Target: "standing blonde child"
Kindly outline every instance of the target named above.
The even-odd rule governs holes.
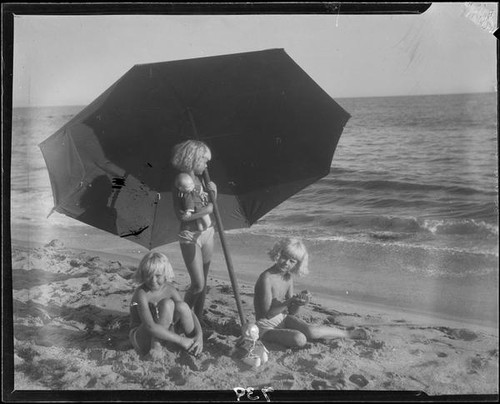
[[[367,333],[362,329],[347,331],[332,327],[310,325],[296,316],[300,307],[308,304],[311,296],[307,290],[294,295],[294,277],[308,275],[308,253],[304,245],[300,240],[292,238],[285,238],[276,242],[269,252],[269,257],[276,263],[260,275],[256,283],[254,292],[254,307],[257,324],[259,328],[261,340],[278,343],[290,347],[303,347],[307,341],[318,339],[345,338],[363,339],[367,338]]]
[[[201,353],[203,346],[202,331],[197,317],[183,300],[175,287],[170,283],[174,277],[173,270],[168,259],[164,254],[157,252],[149,252],[144,256],[139,265],[135,277],[140,284],[136,289],[131,300],[130,311],[130,328],[129,337],[132,344],[140,355],[144,355],[152,351],[161,351],[162,347],[161,342],[165,342],[167,346],[178,346],[195,355]]]
[[[189,290],[185,293],[185,301],[192,309],[202,323],[202,318],[206,294],[208,273],[213,253],[215,231],[211,215],[213,211],[213,203],[208,201],[193,213],[189,215],[184,214],[183,200],[174,183],[172,192],[174,208],[180,224],[178,236],[182,255],[190,277],[191,283]],[[212,191],[216,198],[217,188],[214,182],[205,183],[202,176],[211,158],[211,150],[204,142],[196,140],[188,140],[174,146],[171,162],[173,167],[179,171],[176,180],[186,174],[193,180],[196,194],[204,195],[208,190]],[[197,223],[200,219],[204,220],[204,228],[200,230]]]

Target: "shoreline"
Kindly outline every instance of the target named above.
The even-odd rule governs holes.
[[[329,308],[345,312],[353,312],[372,315],[384,315],[390,318],[406,318],[417,324],[429,324],[453,327],[461,327],[468,326],[478,330],[498,337],[499,333],[498,326],[484,321],[457,317],[443,313],[428,312],[399,307],[398,309],[383,303],[352,298],[344,298],[340,296],[332,296],[315,290],[313,302]],[[99,256],[111,261],[117,261],[129,266],[136,266],[144,253],[149,251],[141,246],[137,245],[137,252],[122,250],[114,252],[70,246],[65,246],[64,249]],[[209,273],[209,281],[224,282],[231,284],[226,264],[219,246],[215,247],[219,250],[214,252],[214,258],[212,267]],[[171,262],[178,280],[178,275],[187,276],[187,272],[179,252],[177,242],[154,249],[166,254]],[[259,274],[246,271],[239,271],[235,270],[235,274],[239,288],[253,289],[254,283]],[[242,264],[237,268],[253,266],[259,261],[263,262],[262,270],[271,264],[266,258],[252,259],[244,254],[234,254],[233,263]],[[30,241],[18,239],[11,239],[11,247],[36,248],[44,247],[50,240],[45,243],[38,241]],[[300,289],[300,285],[313,289],[315,285],[309,285],[299,280],[295,289]],[[253,318],[253,309],[246,313],[248,317]],[[230,241],[234,243],[234,238]]]

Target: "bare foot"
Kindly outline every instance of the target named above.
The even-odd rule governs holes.
[[[367,331],[363,329],[359,328],[357,329],[356,329],[349,331],[349,336],[351,339],[355,339],[364,340],[368,339],[369,335]]]
[[[159,360],[163,359],[164,355],[163,349],[164,351],[164,349],[160,342],[156,341],[154,342],[153,342],[151,346],[151,351],[150,349],[149,354],[153,360]]]

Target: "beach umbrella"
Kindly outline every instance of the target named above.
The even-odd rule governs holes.
[[[137,243],[150,249],[175,241],[179,225],[173,210],[171,187],[176,173],[171,166],[170,159],[173,146],[186,139],[201,139],[211,148],[210,175],[218,187],[217,203],[214,210],[216,222],[227,259],[223,230],[248,227],[285,200],[329,173],[333,155],[343,129],[350,116],[292,60],[282,48],[259,51],[165,62],[135,65],[107,90],[40,145],[48,170],[53,193],[55,211]]]

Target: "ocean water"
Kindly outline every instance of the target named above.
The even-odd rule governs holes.
[[[315,183],[274,210],[261,222],[266,231],[296,230],[306,237],[326,239],[342,238],[346,240],[379,243],[387,243],[432,249],[441,249],[487,256],[498,256],[498,187],[496,94],[475,94],[471,95],[455,95],[353,99],[343,99],[338,102],[353,115],[345,129],[335,154],[330,175]]]
[[[498,314],[498,204],[497,93],[475,94],[343,99],[335,100],[352,115],[345,128],[335,153],[330,174],[278,206],[249,229],[230,231],[258,237],[263,235],[277,237],[295,235],[304,239],[311,252],[311,274],[308,285],[326,294],[339,295],[351,291],[351,296],[388,304],[395,301],[403,307],[434,311],[494,322]],[[37,145],[71,119],[83,106],[70,107],[18,108],[13,111],[11,179],[11,225],[13,239],[20,229],[30,228],[35,233],[50,233],[50,227],[72,228],[79,233],[104,235],[101,231],[56,213],[47,218],[53,204],[51,188],[43,157]],[[359,282],[352,281],[358,274]]]

